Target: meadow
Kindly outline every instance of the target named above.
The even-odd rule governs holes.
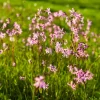
[[[92,0],[91,1],[87,0],[28,0],[0,0],[0,100],[100,100],[100,58],[100,23],[99,25],[100,19],[100,1]]]

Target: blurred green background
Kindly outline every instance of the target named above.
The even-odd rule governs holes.
[[[55,11],[62,10],[66,12],[67,12],[70,10],[68,9],[75,8],[75,10],[82,14],[85,18],[85,19],[89,19],[92,20],[93,24],[92,22],[92,31],[99,33],[100,32],[99,28],[100,30],[100,23],[99,25],[100,21],[100,0],[0,0],[0,16],[1,18],[4,17],[2,18],[7,17],[13,17],[13,13],[15,12],[18,13],[16,12],[23,14],[23,17],[27,16],[31,16],[34,12],[35,13],[38,8],[51,8],[51,11]],[[6,9],[4,8],[8,8],[8,10]]]

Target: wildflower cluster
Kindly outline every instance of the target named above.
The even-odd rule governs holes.
[[[5,20],[0,20],[0,38],[2,46],[2,50],[1,48],[2,53],[8,49],[7,40],[11,41],[12,42],[16,41],[15,40],[15,38],[16,36],[21,34],[22,32],[22,30],[20,26],[17,22],[12,23],[10,19],[9,18],[7,19],[4,21]]]
[[[64,69],[65,68],[61,66],[65,66],[69,65],[68,68],[72,75],[76,76],[75,77],[70,83],[68,81],[68,85],[72,87],[75,90],[78,84],[82,84],[86,83],[87,80],[91,80],[93,78],[93,74],[89,71],[84,71],[81,69],[77,69],[78,62],[76,63],[76,60],[81,60],[83,61],[90,56],[89,55],[87,51],[88,47],[88,35],[90,31],[91,21],[87,20],[87,25],[85,28],[84,22],[84,18],[81,14],[77,13],[74,9],[70,10],[70,14],[69,15],[62,11],[61,10],[57,12],[51,12],[49,8],[45,9],[47,10],[38,9],[38,11],[32,19],[28,29],[29,33],[27,37],[21,40],[25,44],[20,44],[25,46],[21,47],[21,50],[25,49],[25,59],[31,67],[30,68],[32,71],[32,75],[29,74],[29,79],[31,75],[32,81],[35,76],[34,88],[35,86],[37,91],[39,89],[44,89],[44,90],[48,88],[48,84],[46,84],[45,79],[48,79],[43,77],[47,77],[50,75],[54,75],[54,77]],[[5,21],[1,20],[0,21],[0,40],[2,45],[2,49],[0,49],[0,54],[1,54],[8,49],[10,45],[7,44],[7,40],[10,40],[10,43],[14,43],[16,38],[18,34],[19,36],[22,32],[22,30],[20,26],[17,22],[11,23],[11,19],[6,19]],[[11,49],[12,61],[12,66],[15,67],[16,63],[14,57],[14,45],[13,45]],[[22,79],[22,82],[27,81],[27,77],[24,75],[20,75],[19,78],[20,82]],[[57,22],[60,21],[64,22],[65,27],[60,26]],[[77,66],[73,66],[73,64],[75,60],[76,65]],[[66,38],[69,34],[69,40],[66,39],[68,38]],[[17,13],[17,17],[21,17],[18,15]],[[30,20],[30,17],[28,17],[28,20]],[[69,32],[65,31],[69,29]],[[33,76],[33,72],[35,73]],[[40,73],[41,71],[41,75],[39,75]],[[23,55],[23,53],[20,54]],[[20,59],[20,57],[17,58]]]
[[[14,35],[21,34],[22,33],[22,29],[21,29],[19,24],[16,22],[13,23],[13,26],[12,24],[10,20],[11,19],[6,19],[5,23],[3,20],[0,20],[1,31],[0,32],[0,38],[2,39],[6,37],[8,34],[9,37],[13,37]]]
[[[69,64],[68,68],[71,73],[72,74],[76,76],[73,80],[74,81],[72,81],[69,83],[67,84],[72,87],[71,88],[75,90],[78,83],[79,84],[86,84],[84,83],[88,80],[91,80],[93,78],[93,74],[89,71],[87,70],[85,73],[82,69],[78,69],[77,67],[70,65]]]
[[[29,24],[29,28],[30,34],[26,41],[27,41],[26,45],[30,47],[34,47],[36,44],[37,48],[41,51],[39,53],[43,55],[45,57],[47,57],[48,54],[50,58],[54,54],[58,55],[60,54],[62,55],[62,59],[65,58],[69,58],[73,56],[75,59],[80,58],[78,59],[88,58],[89,56],[89,55],[86,50],[87,50],[88,46],[88,34],[90,31],[91,21],[87,20],[87,25],[85,28],[84,22],[84,18],[81,14],[77,13],[74,9],[70,10],[70,15],[68,15],[64,12],[60,10],[61,11],[55,12],[51,12],[49,8],[45,9],[47,10],[38,9],[38,11],[32,19],[31,23]],[[73,82],[72,80],[71,83],[67,84],[69,85],[74,89],[76,89],[76,84],[78,84],[82,83],[82,84],[88,80],[92,79],[93,76],[91,72],[87,71],[85,72],[81,69],[80,71],[77,67],[69,66],[69,70],[72,74],[76,75],[76,79],[75,77]],[[66,26],[68,26],[70,30],[69,36],[70,34],[71,38],[71,42],[68,46],[66,42],[67,41],[65,38],[67,33],[64,28],[60,27],[56,22],[56,20],[61,20],[65,22]],[[53,66],[52,63],[53,62],[46,64],[47,63],[46,59],[45,62],[43,58],[41,64],[44,66],[49,65],[48,69],[49,68],[51,72],[55,72],[57,71],[57,67]],[[34,86],[37,88],[42,87],[41,84],[44,83],[44,87],[42,88],[46,87],[46,86],[43,80],[45,78],[39,79],[39,77],[34,80],[36,80],[36,84]],[[44,52],[41,52],[42,51]]]

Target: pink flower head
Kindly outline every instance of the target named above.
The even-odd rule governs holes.
[[[51,64],[50,64],[48,68],[49,68],[51,72],[56,72],[57,71],[56,67]]]
[[[31,46],[38,43],[38,38],[34,36],[35,37],[28,37],[27,41],[27,45],[30,45]]]
[[[62,50],[61,45],[61,44],[62,43],[56,42],[55,50],[57,53],[61,52],[61,48]]]
[[[78,34],[74,34],[73,39],[74,44],[75,43],[79,41],[79,35]],[[75,33],[75,32],[74,31],[74,33]]]
[[[67,84],[74,90],[76,90],[76,85],[72,80],[71,82]]]
[[[51,22],[52,22],[54,18],[52,17],[54,16],[50,15],[48,17],[48,21]]]
[[[63,56],[67,58],[68,57],[72,54],[72,50],[71,50],[67,48],[68,49],[63,49],[62,52]]]
[[[87,80],[91,80],[93,78],[93,74],[89,71],[84,72],[82,69],[78,69],[77,67],[73,67],[71,64],[70,66],[68,66],[70,72],[76,76],[74,79],[74,80],[76,84],[80,84],[81,83],[82,84],[86,82]]]
[[[58,17],[59,15],[59,13],[57,12],[55,12],[53,13],[54,17]]]
[[[5,29],[7,27],[7,23],[3,23],[2,29]]]
[[[45,66],[46,62],[47,61],[42,60],[42,65]]]
[[[65,17],[65,13],[61,10],[59,10],[58,15],[59,17],[63,16],[61,17]]]
[[[34,86],[37,88],[41,88],[46,89],[48,88],[48,83],[47,85],[44,81],[44,77],[42,76],[38,76],[40,77],[36,77],[35,80]]]
[[[0,54],[4,53],[3,52],[2,48],[0,51]]]
[[[22,33],[22,29],[21,29],[19,24],[16,22],[14,24],[14,28],[15,34],[21,34]]]
[[[46,13],[47,11],[48,15],[51,13],[50,8],[47,8]]]
[[[50,48],[46,48],[45,51],[47,54],[52,54],[52,49]]]
[[[78,70],[76,74],[76,78],[73,79],[75,79],[77,83],[82,83],[82,84],[88,80],[91,80],[93,78],[93,74],[91,72],[87,71],[85,72],[81,69],[79,70]]]
[[[91,24],[92,26],[92,21],[88,20],[87,21],[87,30],[90,30]]]
[[[1,39],[5,38],[6,34],[1,32],[0,33],[0,37]]]

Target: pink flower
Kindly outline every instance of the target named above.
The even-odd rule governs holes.
[[[70,73],[71,71],[71,74],[76,74],[77,70],[78,71],[77,67],[73,67],[72,65],[68,65],[67,67],[68,67]]]
[[[67,84],[74,90],[76,90],[76,85],[72,80],[71,82]]]
[[[52,54],[52,49],[50,48],[46,48],[45,51],[47,54]]]
[[[85,72],[81,69],[79,70],[78,70],[76,74],[76,78],[73,79],[76,80],[77,83],[82,83],[82,84],[88,80],[91,80],[93,78],[93,74],[91,73],[89,72],[91,71],[87,71]]]
[[[67,48],[68,49],[63,49],[62,52],[63,56],[67,58],[68,57],[72,54],[72,50],[71,50]]]
[[[36,38],[32,37],[34,38],[28,37],[27,41],[27,45],[31,46],[38,43],[38,38]]]
[[[62,50],[61,45],[61,44],[62,43],[56,42],[55,50],[57,53],[61,52],[61,48]]]
[[[59,16],[58,12],[55,12],[53,13],[54,17],[58,17]]]
[[[74,82],[77,84],[81,84],[79,83],[84,84],[87,80],[91,80],[93,78],[93,74],[89,71],[84,72],[82,69],[78,69],[78,68],[71,65],[69,66],[68,67],[69,71],[73,74],[75,75]]]
[[[41,88],[46,89],[48,88],[48,83],[47,85],[44,81],[44,77],[42,76],[38,76],[40,77],[36,77],[35,80],[34,86],[37,88]]]
[[[55,73],[57,71],[56,67],[51,64],[50,64],[48,68],[50,69],[50,71]]]
[[[5,29],[7,27],[7,23],[3,23],[2,29]]]
[[[90,30],[91,24],[92,26],[92,21],[88,20],[87,21],[87,30]]]
[[[48,15],[51,13],[50,8],[47,8],[46,13],[47,11]]]
[[[46,36],[44,32],[41,32],[40,35],[42,39],[43,42],[47,41],[46,40]]]
[[[15,34],[21,34],[22,33],[22,29],[21,29],[19,24],[16,22],[14,24],[14,28]]]
[[[2,48],[0,51],[0,54],[4,53],[3,52]]]
[[[93,75],[90,71],[86,71],[85,74],[86,80],[84,81],[89,80],[93,79]]]
[[[58,14],[59,18],[60,16],[64,17],[65,15],[65,13],[61,10],[59,10]]]
[[[45,66],[46,63],[43,59],[42,61],[42,65]]]
[[[79,41],[79,37],[78,34],[74,34],[73,39],[74,44],[75,43]]]
[[[48,17],[48,21],[51,22],[52,22],[54,18],[52,17],[54,16],[50,15]]]
[[[1,32],[0,33],[0,37],[1,39],[5,38],[6,34]]]

